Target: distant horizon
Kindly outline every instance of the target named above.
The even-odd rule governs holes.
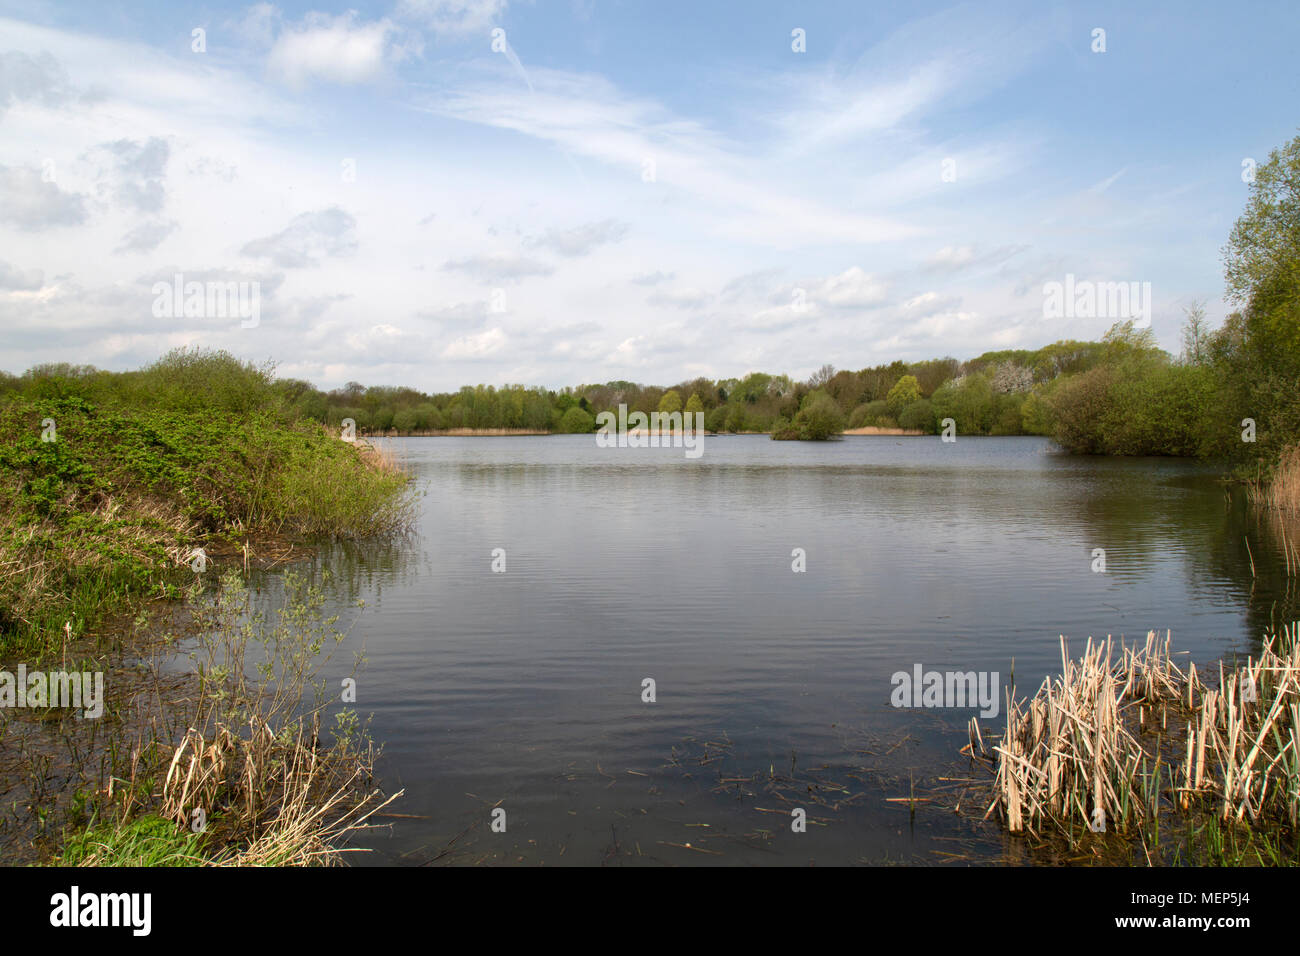
[[[235,357],[259,366],[268,361],[273,364],[275,378],[305,381],[322,392],[342,391],[352,381],[364,386],[414,390],[429,394],[452,394],[466,387],[489,387],[498,388],[519,387],[557,392],[577,390],[584,387],[603,387],[619,382],[626,382],[641,388],[670,389],[685,385],[700,378],[708,378],[714,382],[741,381],[749,375],[763,374],[775,377],[784,376],[795,384],[804,384],[825,365],[831,365],[836,373],[843,372],[858,373],[900,362],[906,366],[950,360],[964,365],[990,354],[1011,351],[1034,352],[1063,342],[1100,343],[1100,336],[1093,340],[1059,339],[1042,345],[1011,349],[993,349],[965,358],[948,355],[938,355],[912,360],[897,359],[858,368],[835,366],[833,362],[823,363],[809,375],[801,378],[788,373],[758,368],[748,369],[740,374],[720,378],[700,375],[658,382],[626,379],[586,379],[578,383],[555,385],[532,382],[465,382],[451,389],[422,389],[415,385],[380,383],[355,380],[326,388],[311,380],[291,375],[282,375],[279,365],[274,358],[259,360],[239,356]],[[162,353],[132,368],[108,368],[93,366],[96,370],[117,374],[141,370],[164,357],[168,352]],[[55,360],[41,365],[88,365],[92,364]],[[17,378],[29,372],[31,368],[18,371],[0,370]],[[1163,349],[1174,360],[1180,354]]]

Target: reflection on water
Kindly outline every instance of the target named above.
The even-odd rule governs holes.
[[[1290,616],[1278,547],[1205,467],[1179,461],[1071,458],[1032,438],[938,440],[855,437],[827,444],[777,443],[758,436],[708,438],[698,461],[674,449],[600,449],[589,436],[394,440],[423,491],[418,527],[396,542],[327,545],[313,562],[334,572],[333,597],[341,608],[361,597],[368,605],[351,640],[364,642],[368,665],[359,683],[357,707],[373,716],[385,789],[407,789],[393,831],[371,834],[372,862],[675,863],[942,862],[953,848],[1003,860],[1007,845],[995,831],[951,814],[888,801],[968,770],[954,758],[973,710],[903,710],[890,707],[891,674],[912,669],[995,671],[1028,694],[1058,664],[1058,636],[1142,636],[1149,628],[1173,629],[1176,646],[1200,662],[1250,650],[1269,620]],[[789,831],[791,800],[806,803],[813,823],[803,835]],[[490,832],[489,807],[506,809],[507,833]],[[261,600],[274,601],[278,579],[266,575]],[[806,573],[790,570],[796,547],[806,551]],[[656,681],[657,701],[642,702],[643,679]],[[1106,573],[1092,572],[1096,548],[1105,549]],[[496,548],[505,549],[505,573],[491,571]]]

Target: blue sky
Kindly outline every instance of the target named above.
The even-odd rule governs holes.
[[[1297,134],[1299,14],[1292,3],[702,4],[489,0],[409,0],[361,5],[0,3],[0,366],[14,372],[47,360],[135,368],[175,345],[220,347],[330,388],[352,379],[442,390],[473,382],[560,385],[620,378],[659,383],[767,370],[803,377],[826,362],[844,368],[1101,336],[1112,318],[1044,318],[1043,283],[1064,280],[1150,282],[1154,333],[1175,351],[1184,307],[1199,299],[1215,322],[1225,314],[1219,251],[1248,194],[1241,168]],[[157,317],[152,287],[180,273],[187,281],[258,282],[261,321],[253,328],[224,316]],[[1105,52],[1093,52],[1093,29],[1105,29]],[[806,52],[792,50],[792,30],[804,30]]]

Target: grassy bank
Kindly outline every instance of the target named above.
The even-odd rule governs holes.
[[[0,725],[5,793],[23,795],[6,808],[2,834],[32,847],[66,826],[70,842],[58,852],[70,862],[170,859],[252,863],[315,862],[332,857],[332,840],[355,824],[372,755],[359,741],[354,717],[343,717],[333,746],[321,745],[326,700],[314,669],[337,637],[320,618],[320,593],[299,588],[280,622],[237,621],[242,582],[228,573],[212,600],[217,575],[246,567],[273,541],[282,552],[303,538],[386,536],[410,525],[414,490],[400,467],[363,442],[350,443],[296,412],[269,368],[258,368],[221,353],[178,351],[139,372],[116,374],[65,368],[32,371],[0,397],[0,664],[12,673],[19,664],[105,672],[105,716],[91,720],[55,707],[4,711]],[[157,598],[183,598],[201,655],[189,679],[164,679],[102,631],[128,611],[144,621]],[[195,810],[207,821],[194,831]]]
[[[9,658],[42,659],[133,600],[175,595],[209,551],[254,544],[261,536],[370,535],[392,532],[408,522],[411,502],[405,475],[362,445],[345,443],[314,422],[297,417],[277,393],[272,375],[222,354],[173,353],[142,373],[30,376],[0,400],[0,650]]]

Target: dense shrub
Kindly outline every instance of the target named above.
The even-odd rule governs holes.
[[[595,418],[578,406],[572,406],[561,417],[557,430],[562,433],[569,434],[581,434],[591,432],[595,429]]]

